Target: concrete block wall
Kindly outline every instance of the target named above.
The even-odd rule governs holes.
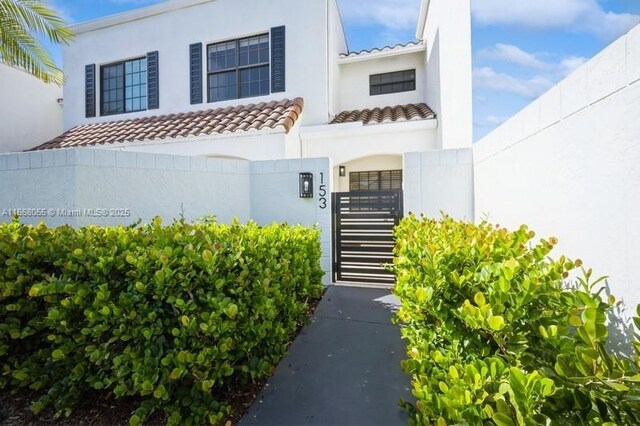
[[[11,221],[15,209],[22,209],[22,222],[34,224],[44,220],[49,226],[72,225],[128,225],[140,219],[146,223],[159,215],[167,222],[182,216],[191,221],[213,214],[219,222],[227,223],[237,218],[244,222],[250,220],[265,224],[286,222],[293,225],[317,226],[321,229],[322,265],[326,272],[325,283],[329,284],[331,279],[331,165],[329,159],[304,159],[252,162],[239,160],[181,156],[124,151],[89,149],[82,148],[24,153],[0,154],[0,221]],[[302,171],[314,173],[314,199],[299,199],[299,175]]]
[[[571,117],[587,108],[594,107],[616,93],[632,86],[640,80],[640,26],[636,26],[630,32],[613,43],[561,82],[521,111],[474,146],[474,153],[477,162],[500,152],[534,136],[538,133]],[[605,117],[616,120],[619,113],[627,106],[619,104],[600,119],[599,125],[606,126]]]
[[[406,213],[424,214],[429,217],[438,218],[444,213],[461,220],[473,221],[474,217],[473,192],[473,154],[472,149],[464,148],[463,149],[437,150],[418,153],[404,153],[404,209]]]
[[[640,282],[635,271],[640,261],[640,228],[635,224],[640,212],[640,52],[640,26],[637,26],[507,122],[474,146],[474,155],[476,220],[488,216],[490,221],[511,227],[526,223],[542,237],[556,236],[561,241],[555,253],[582,259],[585,265],[594,269],[594,276],[607,275],[611,292],[627,302],[627,313],[632,314],[640,300]]]
[[[220,221],[229,221],[236,217],[242,220],[250,219],[249,186],[249,162],[243,161],[199,158],[93,149],[68,149],[8,154],[0,154],[0,221],[11,220],[11,214],[2,215],[3,211],[14,209],[47,209],[34,217],[24,217],[25,222],[36,223],[43,219],[53,227],[64,224],[79,225],[96,224],[100,225],[129,224],[138,219],[149,221],[157,215],[168,221],[183,215],[190,221],[208,215],[216,215]],[[85,209],[102,211],[77,213],[73,211]],[[233,198],[229,196],[229,188],[236,188]],[[113,212],[101,212],[110,209],[117,210]]]
[[[299,159],[251,162],[251,218],[260,224],[265,225],[275,222],[313,226],[317,225],[321,231],[321,241],[323,256],[321,260],[322,266],[326,273],[324,277],[325,284],[331,284],[331,254],[332,250],[331,203],[331,161],[326,158],[315,159],[311,158]],[[299,198],[299,173],[313,172],[314,180],[314,198],[309,199]]]

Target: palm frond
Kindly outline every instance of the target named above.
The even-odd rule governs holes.
[[[44,4],[42,0],[0,0],[0,61],[9,65],[21,68],[47,83],[51,82],[61,85],[63,81],[62,72],[56,65],[51,56],[35,36],[43,36],[55,43],[69,43],[73,38],[73,33],[56,12]]]

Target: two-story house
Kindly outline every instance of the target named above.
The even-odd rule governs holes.
[[[64,89],[64,134],[34,149],[81,147],[255,160],[329,156],[334,162],[333,190],[402,188],[402,154],[406,152],[468,147],[472,144],[471,89],[470,0],[422,0],[415,42],[357,52],[349,51],[336,0],[174,0],[73,26],[77,39],[63,50],[66,83]]]

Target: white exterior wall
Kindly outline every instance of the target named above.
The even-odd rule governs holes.
[[[425,41],[427,46],[426,65],[426,103],[436,112],[440,126],[438,136],[439,146],[445,149],[471,147],[472,143],[472,71],[471,48],[471,23],[470,0],[422,0],[423,10],[420,12],[424,15],[424,9],[429,8],[424,27],[420,26],[417,37]]]
[[[422,151],[437,148],[437,120],[427,120],[423,121],[392,123],[365,126],[359,123],[340,124],[301,129],[302,147],[302,157],[328,157],[332,159],[334,165],[338,166],[356,159],[379,155],[400,155],[405,152]]]
[[[350,188],[350,172],[375,171],[402,170],[403,166],[403,159],[402,155],[378,155],[355,160],[339,165],[335,165],[333,169],[333,192],[349,192]],[[339,176],[339,166],[346,166],[346,176],[342,177]]]
[[[100,225],[131,224],[139,218],[146,222],[159,215],[167,222],[182,215],[189,220],[195,220],[207,215],[214,215],[222,222],[229,222],[235,217],[245,221],[250,218],[249,188],[249,163],[244,161],[182,157],[142,153],[87,149],[67,149],[0,155],[0,221],[10,221],[12,217],[1,214],[3,210],[24,208],[73,210],[78,209],[131,209],[130,217],[61,217],[57,214],[39,218],[24,218],[25,223],[36,223],[44,219],[51,227],[63,224],[79,225],[96,224]],[[228,195],[233,187],[233,198]]]
[[[64,149],[0,155],[0,222],[12,221],[12,209],[42,209],[46,214],[36,217],[24,216],[21,220],[26,223],[37,223],[44,220],[50,226],[69,224],[75,226],[90,225],[129,225],[141,218],[145,223],[160,215],[166,222],[184,216],[189,222],[213,214],[220,223],[229,223],[235,218],[245,221],[251,219],[261,224],[269,224],[273,222],[318,226],[321,231],[322,265],[326,273],[324,281],[328,285],[331,281],[331,163],[329,159],[304,159],[252,162],[247,161],[93,149]],[[85,215],[61,217],[59,210],[73,210],[77,209],[130,209],[130,216],[91,216]],[[314,199],[299,199],[299,175],[302,171],[314,173]],[[326,194],[322,201],[322,189]]]
[[[340,95],[342,89],[340,84],[342,76],[339,62],[340,54],[344,53],[348,53],[348,48],[342,24],[340,12],[338,7],[337,0],[328,0],[329,14],[329,47],[328,51],[329,79],[328,83],[329,87],[328,94],[330,98],[329,103],[329,116],[334,116],[341,112],[339,103]]]
[[[560,243],[554,254],[583,259],[585,267],[594,268],[594,276],[608,275],[612,293],[627,302],[628,314],[634,314],[636,304],[640,303],[640,289],[636,271],[640,261],[640,228],[636,225],[640,212],[640,65],[640,25],[606,49],[524,110],[476,144],[474,151],[476,189],[476,216],[478,220],[488,214],[489,221],[513,228],[525,222],[542,238],[557,236]]]
[[[62,98],[62,89],[54,84],[46,84],[23,71],[4,65],[0,63],[0,93],[2,93],[2,101],[0,105],[0,152],[12,152],[28,150],[57,136],[62,132],[63,108],[58,99]]]
[[[283,131],[278,132],[240,133],[217,135],[209,137],[177,139],[168,139],[156,141],[125,143],[119,143],[108,145],[99,145],[94,148],[98,149],[165,154],[185,156],[196,156],[209,157],[214,156],[239,158],[254,161],[287,158],[288,154],[295,155],[295,152],[289,152],[287,141],[287,136]],[[290,139],[289,145],[292,145],[294,139]]]
[[[302,159],[256,162],[251,162],[251,218],[260,224],[265,225],[275,222],[311,226],[317,225],[321,231],[321,243],[323,254],[321,261],[322,266],[325,271],[324,282],[329,285],[332,281],[331,274],[331,238],[331,196],[329,188],[331,188],[331,166],[329,158],[321,159]],[[314,198],[310,199],[299,198],[299,175],[303,172],[313,173],[314,179]],[[324,203],[321,199],[321,185],[325,185],[326,194]]]
[[[77,33],[75,41],[63,51],[67,82],[64,88],[65,98],[65,113],[64,128],[68,129],[76,125],[214,108],[299,97],[305,98],[305,113],[302,119],[304,124],[326,124],[328,116],[327,0],[271,0],[267,2],[262,0],[214,0],[181,0],[181,3],[199,3],[194,5],[118,24],[111,18],[103,18],[103,28],[87,31],[97,25],[91,22],[74,26]],[[204,103],[190,106],[189,73],[189,45],[200,41],[203,45],[268,32],[271,27],[286,25],[286,92],[255,98],[238,99],[224,102],[206,103],[206,51],[203,55]],[[85,65],[95,63],[99,74],[100,66],[117,61],[139,57],[155,50],[159,51],[160,109],[140,112],[85,119],[84,80]],[[172,3],[150,6],[148,10],[161,10]],[[136,17],[143,12],[133,11],[122,16]],[[99,115],[100,96],[98,88],[97,110]]]
[[[425,102],[425,51],[400,54],[384,57],[353,61],[354,58],[342,59],[340,67],[340,86],[338,108],[338,112],[352,110],[365,109]],[[416,90],[390,94],[370,96],[370,75],[389,72],[402,71],[416,69]]]
[[[474,197],[473,154],[472,149],[441,150],[418,153],[405,153],[404,158],[404,207],[405,213],[423,214],[432,218],[440,218],[443,213],[459,220],[474,221]]]

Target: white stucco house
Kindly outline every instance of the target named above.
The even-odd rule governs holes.
[[[19,147],[26,152],[0,155],[0,221],[9,221],[14,213],[33,223],[44,219],[49,225],[129,224],[137,218],[147,221],[158,215],[170,220],[181,216],[193,220],[212,214],[225,223],[235,217],[260,223],[283,222],[319,226],[326,280],[392,284],[395,277],[380,265],[392,259],[393,228],[406,211],[443,211],[473,220],[471,31],[470,26],[470,0],[422,0],[414,42],[356,52],[348,49],[337,0],[169,0],[162,3],[75,25],[75,42],[62,48],[65,78],[63,128],[47,140],[32,139],[32,145]],[[96,218],[94,211],[115,213]]]
[[[64,134],[32,149],[83,147],[207,157],[228,157],[255,161],[315,157],[331,157],[334,169],[333,192],[348,191],[351,184],[365,189],[376,183],[379,171],[402,171],[402,153],[472,146],[470,1],[422,0],[416,35],[418,42],[357,52],[348,49],[336,0],[172,0],[151,6],[73,26],[77,39],[63,50],[66,81],[64,88]],[[388,184],[397,187],[403,183],[401,177]],[[357,172],[375,172],[373,177]]]

